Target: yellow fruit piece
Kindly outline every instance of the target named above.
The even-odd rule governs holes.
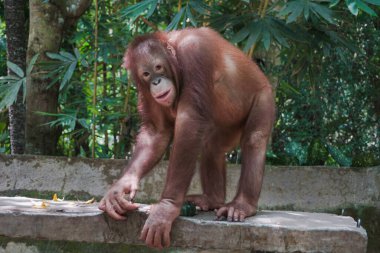
[[[92,198],[91,199],[86,201],[85,204],[91,204],[95,202],[95,198],[94,197]]]
[[[49,205],[50,204],[44,201],[43,201],[41,202],[34,203],[32,207],[34,208],[41,209],[47,208]]]

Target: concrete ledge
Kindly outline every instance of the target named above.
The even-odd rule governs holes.
[[[315,167],[288,167],[266,166],[263,187],[258,207],[265,209],[287,209],[305,211],[323,211],[362,205],[380,207],[380,166],[371,168],[349,168]],[[128,162],[124,160],[71,158],[61,157],[31,156],[14,156],[0,155],[0,195],[11,195],[17,193],[22,194],[35,191],[40,194],[44,192],[55,192],[63,196],[71,195],[75,197],[88,196],[102,197],[112,182],[119,177]],[[167,162],[160,162],[150,174],[141,181],[137,199],[146,202],[150,202],[159,199],[166,177]],[[235,193],[237,184],[240,174],[240,165],[229,165],[227,171],[227,200],[231,200]],[[196,175],[189,190],[190,193],[201,193],[200,181]]]
[[[249,218],[243,223],[232,223],[224,221],[214,221],[214,213],[204,212],[192,217],[180,217],[174,222],[172,232],[172,247],[187,248],[252,251],[279,252],[353,252],[357,253],[366,252],[367,236],[365,230],[356,226],[356,222],[351,217],[338,216],[329,214],[282,211],[261,211],[254,217]],[[108,218],[102,211],[98,210],[96,204],[86,204],[82,202],[65,201],[61,202],[46,201],[48,205],[46,208],[41,208],[41,200],[21,197],[0,197],[0,235],[15,238],[20,237],[24,238],[89,242],[114,243],[122,243],[134,245],[143,244],[138,239],[141,230],[147,216],[146,211],[146,206],[142,206],[138,211],[131,213],[126,221],[115,221]]]

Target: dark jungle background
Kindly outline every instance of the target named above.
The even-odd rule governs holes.
[[[130,156],[139,126],[139,119],[136,106],[136,88],[121,65],[123,54],[128,43],[137,35],[156,31],[205,26],[210,26],[243,50],[258,63],[269,78],[276,92],[277,118],[267,155],[267,164],[290,165],[373,166],[380,164],[380,37],[379,0],[336,0],[244,1],[146,0],[142,1],[102,0],[97,1],[81,0],[60,1],[48,0],[11,1],[3,0],[0,5],[0,124],[0,153],[15,153],[110,158],[124,158]],[[238,148],[225,156],[232,163],[239,163],[241,154]]]

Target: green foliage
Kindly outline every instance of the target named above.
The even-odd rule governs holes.
[[[285,144],[285,150],[289,156],[297,159],[297,164],[303,165],[306,164],[306,158],[307,154],[305,149],[302,145],[301,143],[294,141],[290,141]]]
[[[7,60],[6,49],[6,45],[5,26],[5,22],[2,21],[2,19],[0,19],[0,76],[5,76],[7,73],[7,68],[6,64]],[[1,5],[0,10],[0,15],[4,15],[3,5]]]
[[[137,112],[137,90],[121,66],[124,49],[134,36],[158,30],[169,31],[186,27],[210,26],[260,62],[260,66],[271,79],[276,91],[278,115],[267,157],[268,162],[274,164],[354,166],[371,166],[380,163],[380,103],[376,102],[380,96],[379,73],[380,59],[379,0],[310,0],[268,1],[266,6],[264,1],[200,1],[196,0],[180,1],[144,0],[140,1],[99,1],[99,40],[98,58],[94,59],[94,10],[93,6],[79,21],[76,30],[64,39],[62,50],[58,53],[47,53],[48,60],[41,65],[52,85],[58,84],[60,88],[59,103],[59,113],[53,115],[45,112],[38,113],[56,118],[48,124],[63,129],[59,142],[59,150],[62,155],[90,157],[91,125],[96,124],[96,156],[122,158],[130,156],[134,139],[139,127],[139,118]],[[0,81],[0,104],[4,109],[15,101],[18,90],[25,86],[25,77],[18,67],[8,63],[8,67],[17,75],[3,77]],[[9,152],[7,125],[7,121],[0,117],[0,152]],[[94,90],[94,61],[98,61],[98,86],[96,107],[91,104]],[[227,159],[233,163],[241,161],[240,148],[228,154]],[[0,58],[5,55],[4,41],[0,39]],[[1,21],[0,32],[4,30]],[[97,116],[92,120],[93,113]]]
[[[376,5],[378,6],[380,5],[380,1],[378,0],[345,0],[347,7],[352,14],[356,16],[359,14],[359,10],[360,10],[370,15],[371,16],[377,16],[376,12],[370,7],[369,8],[368,4],[372,5]],[[334,7],[335,6],[341,2],[340,0],[334,0],[332,1],[331,2],[330,7]]]
[[[327,148],[329,152],[334,159],[339,165],[347,167],[351,166],[352,162],[352,159],[349,158],[344,155],[344,153],[337,148],[328,144],[327,143]]]
[[[286,16],[286,22],[289,23],[295,22],[299,18],[302,16],[306,21],[310,20],[315,20],[319,19],[323,21],[326,21],[331,24],[335,24],[334,20],[332,10],[327,7],[327,5],[321,4],[323,1],[296,0],[295,0],[286,3],[284,7],[279,14],[281,16]]]
[[[26,87],[26,80],[28,75],[30,75],[33,69],[33,67],[39,55],[35,55],[31,60],[28,66],[27,71],[27,75],[25,75],[24,71],[20,67],[13,63],[7,60],[7,67],[16,75],[12,75],[0,77],[0,109],[8,107],[16,101],[18,93],[21,88],[23,89],[23,98],[25,101]]]
[[[54,61],[50,61],[42,63],[45,70],[49,72],[44,78],[54,78],[49,85],[50,88],[53,85],[58,82],[60,83],[59,89],[61,90],[68,84],[74,73],[77,67],[78,63],[82,63],[83,67],[88,67],[88,63],[82,58],[77,48],[74,49],[74,55],[68,52],[62,51],[58,53],[53,53],[47,52],[45,55]]]
[[[308,148],[307,152],[308,158],[307,156],[307,161],[309,165],[324,165],[325,163],[328,159],[328,155],[329,153],[324,144],[323,144],[321,139],[320,139],[317,138],[312,140]]]
[[[204,15],[207,16],[209,11],[211,11],[211,8],[207,5],[201,1],[191,0],[185,3],[187,4],[181,8],[178,12],[173,18],[170,24],[167,26],[166,30],[170,31],[171,30],[175,30],[179,28],[180,23],[182,23],[182,27],[180,28],[186,28],[189,23],[194,27],[198,26],[197,17]]]
[[[144,16],[148,18],[153,14],[157,7],[159,0],[144,0],[140,2],[139,2],[124,9],[119,13],[121,13],[121,17],[124,18],[130,19],[132,23],[136,21],[136,19],[140,16]]]
[[[52,121],[47,124],[52,127],[60,126],[65,127],[65,129],[71,132],[75,130],[76,126],[76,124],[80,124],[83,129],[90,131],[90,127],[85,118],[78,118],[77,111],[67,110],[69,112],[65,113],[60,113],[56,114],[43,112],[35,112],[37,113],[44,116],[50,116],[57,117],[57,119]]]
[[[10,151],[10,138],[6,119],[0,115],[0,153],[9,153]]]
[[[291,29],[281,20],[275,17],[269,17],[271,16],[258,19],[254,19],[251,21],[234,35],[230,41],[234,43],[238,43],[246,39],[247,40],[243,49],[246,53],[254,44],[257,44],[260,40],[263,44],[265,49],[268,50],[272,40],[284,47],[290,47],[286,39],[302,40],[302,38],[297,38],[297,34]]]
[[[281,53],[283,62],[288,66],[284,69],[280,63],[281,70],[275,65],[270,72],[281,72],[279,79],[282,80],[277,90],[277,102],[279,114],[274,136],[273,148],[278,158],[269,160],[277,164],[289,163],[289,156],[295,157],[293,153],[285,149],[291,142],[301,143],[308,154],[307,164],[351,166],[370,166],[379,164],[380,160],[379,145],[379,119],[375,111],[379,93],[378,83],[380,43],[379,31],[376,27],[376,21],[369,17],[363,15],[354,21],[351,15],[339,24],[341,34],[352,42],[360,50],[352,50],[347,47],[343,47],[344,43],[337,42],[330,45],[321,40],[317,45],[313,43],[311,48],[301,47],[285,49]],[[288,63],[290,54],[295,54],[292,62]],[[291,89],[283,88],[284,84],[289,85],[291,83]]]

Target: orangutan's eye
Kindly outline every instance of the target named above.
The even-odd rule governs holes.
[[[162,66],[160,65],[156,65],[155,68],[156,71],[160,71],[162,68]]]

